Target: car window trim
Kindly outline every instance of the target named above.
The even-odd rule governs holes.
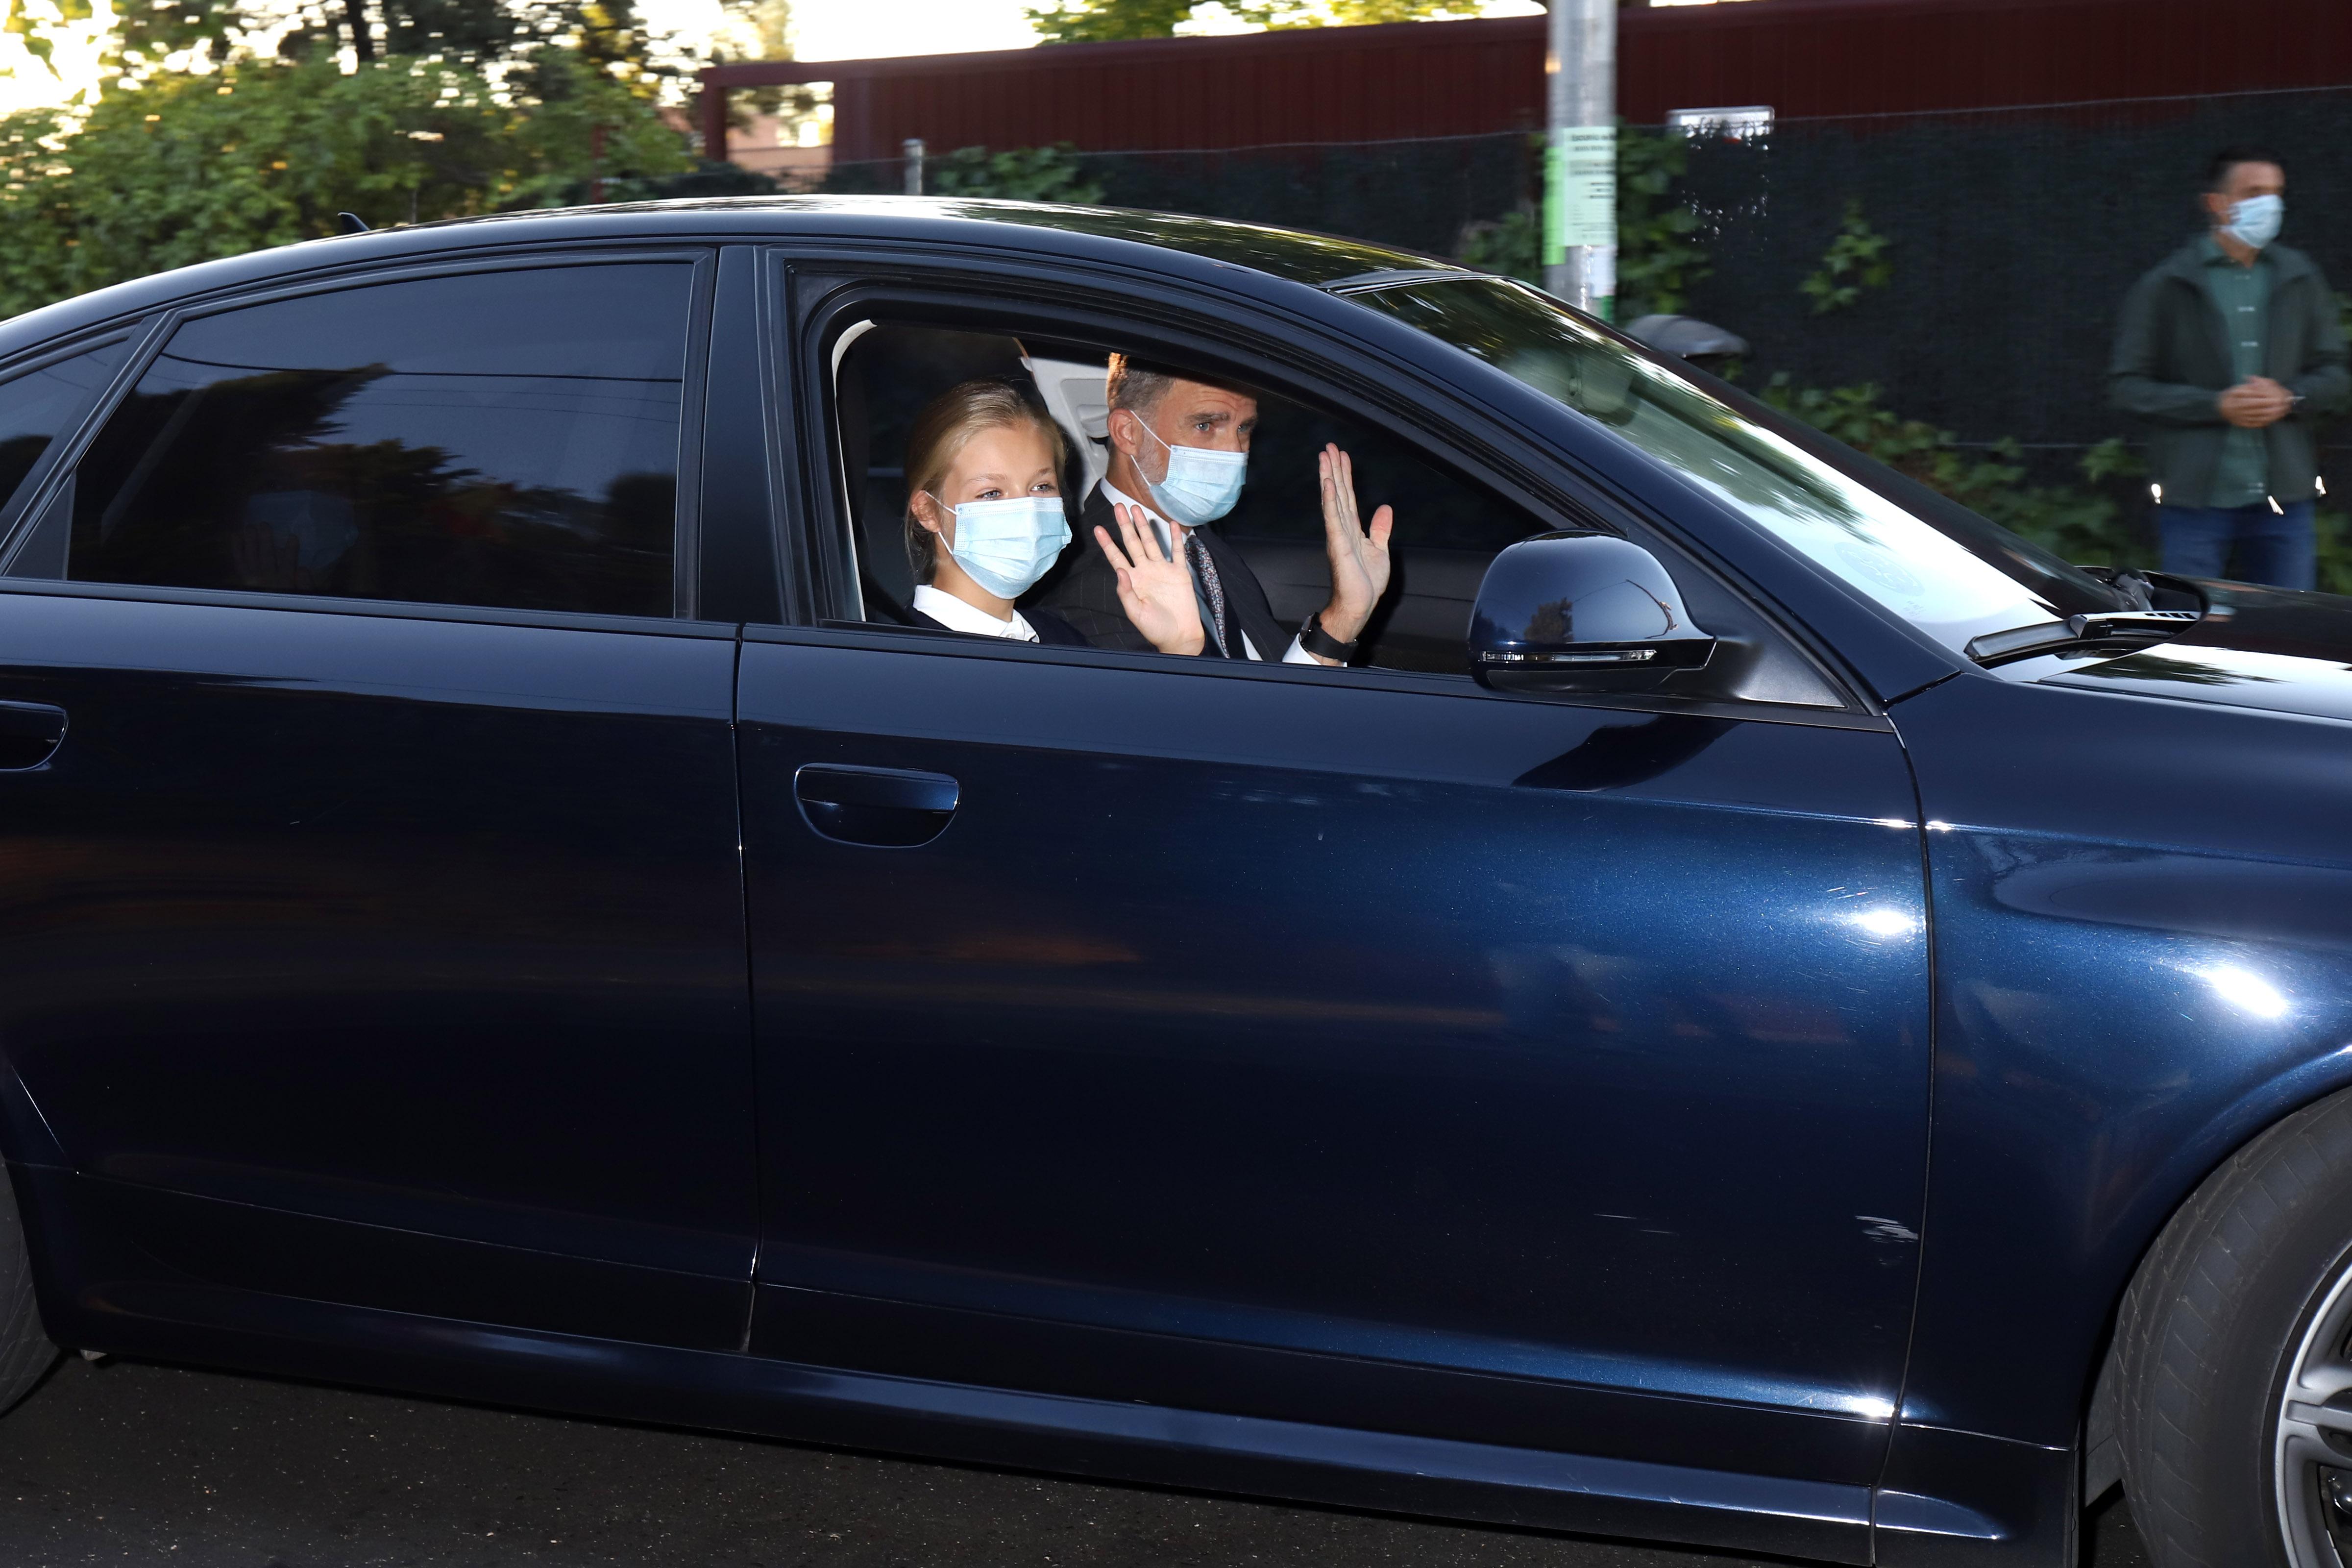
[[[1880,714],[1750,700],[1685,699],[1649,693],[1511,693],[1483,689],[1470,676],[1362,667],[1326,667],[1125,651],[961,636],[952,633],[864,622],[835,622],[814,626],[747,626],[740,630],[743,642],[1013,661],[1148,673],[1164,677],[1273,681],[1423,696],[1729,719],[1822,729],[1895,733],[1893,721]]]
[[[474,274],[652,262],[693,268],[682,369],[673,543],[673,591],[671,615],[648,620],[690,620],[698,604],[700,552],[700,465],[704,411],[701,393],[707,375],[718,247],[709,243],[634,244],[600,249],[555,252],[521,251],[457,261],[413,263],[350,273],[319,275],[175,306],[148,319],[131,353],[83,417],[71,444],[70,456],[46,454],[38,483],[20,488],[20,503],[0,519],[0,589],[19,582],[53,585],[72,580],[8,577],[33,532],[25,523],[37,517],[179,327],[190,321],[281,300],[385,284]],[[160,593],[202,595],[217,591],[155,584],[117,585],[152,588]],[[85,349],[124,329],[119,325],[78,340]],[[434,601],[386,600],[357,603],[433,606]]]
[[[34,531],[27,524],[37,518],[69,478],[107,418],[146,368],[169,326],[169,311],[109,332],[96,333],[58,357],[65,358],[119,338],[130,341],[130,350],[97,397],[84,408],[77,424],[53,442],[5,512],[0,512],[0,577],[5,577]]]
[[[781,486],[786,465],[774,450],[779,422],[772,413],[779,393],[774,307],[770,298],[762,247],[737,244],[719,247],[702,400],[698,586],[701,614],[723,605],[728,619],[765,624],[782,618],[784,559],[780,519],[786,511]]]
[[[701,527],[703,431],[718,265],[717,248],[706,247],[693,260],[681,379],[677,440],[674,466],[672,616],[678,620],[693,620],[698,609],[701,585],[702,531]]]
[[[259,591],[223,590],[25,577],[0,577],[0,595],[115,600],[299,613],[307,612],[389,619],[422,620],[736,640],[742,630],[739,623],[401,600],[352,598]]]
[[[1879,713],[1862,681],[1720,564],[1685,547],[1679,537],[1570,470],[1549,483],[1518,473],[1519,464],[1488,449],[1474,431],[1464,445],[1442,439],[1435,420],[1364,388],[1342,385],[1334,370],[1275,340],[1238,347],[1204,339],[1196,321],[1171,311],[1123,313],[1089,292],[1068,301],[1008,294],[1006,279],[960,268],[922,268],[903,255],[887,269],[865,268],[836,256],[792,255],[778,247],[778,270],[792,279],[790,397],[795,406],[814,405],[816,413],[794,421],[802,482],[793,496],[800,526],[787,528],[794,574],[809,584],[799,625],[858,614],[856,531],[841,495],[839,443],[825,345],[856,319],[939,317],[942,325],[1019,334],[1026,319],[1039,336],[1085,339],[1124,335],[1181,358],[1190,354],[1246,379],[1301,384],[1328,408],[1408,442],[1441,472],[1454,471],[1549,527],[1591,528],[1623,535],[1630,521],[1733,595],[1845,700],[1845,713]],[[1431,387],[1431,394],[1458,403],[1454,395]]]

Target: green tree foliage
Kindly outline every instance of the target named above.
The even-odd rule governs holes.
[[[113,0],[116,16],[108,59],[111,70],[135,79],[198,53],[215,65],[255,56],[257,37],[278,32],[278,55],[295,62],[350,48],[362,64],[390,57],[416,56],[485,67],[526,60],[551,46],[575,51],[597,66],[617,65],[659,72],[654,62],[656,42],[635,14],[635,0],[301,0],[294,6],[239,0]],[[48,59],[47,19],[31,16],[27,0],[0,0],[0,30],[18,32],[37,58]],[[93,15],[91,0],[49,0],[61,22],[82,20]]]
[[[571,56],[540,59],[537,85],[563,84],[554,96],[503,98],[477,69],[411,58],[376,61],[345,76],[332,61],[235,63],[214,74],[156,73],[141,85],[110,89],[89,110],[28,110],[0,119],[0,313],[13,314],[56,299],[165,268],[335,232],[337,212],[349,209],[377,226],[577,200],[591,174],[624,180],[667,174],[690,166],[681,139],[621,80]],[[591,158],[601,128],[602,158]]]
[[[1063,143],[1045,147],[1009,150],[992,153],[983,146],[964,147],[929,163],[925,175],[930,190],[938,195],[1087,205],[1101,201],[1105,187],[1097,181],[1087,179],[1074,147]]]
[[[1041,42],[1047,44],[1105,41],[1173,37],[1175,26],[1189,19],[1197,0],[1062,0],[1056,4],[1027,9],[1027,16]]]
[[[1273,30],[1330,26],[1357,26],[1428,20],[1468,18],[1480,15],[1476,0],[1228,0],[1229,8],[1244,21]]]
[[[1086,42],[1174,37],[1176,27],[1190,19],[1200,0],[1058,0],[1053,4],[1029,8],[1026,14],[1041,40],[1046,43]],[[1479,14],[1477,0],[1227,0],[1228,10],[1248,24],[1269,28],[1346,26],[1474,16]]]

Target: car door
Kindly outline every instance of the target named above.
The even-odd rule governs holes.
[[[1106,1399],[1834,1482],[1850,1549],[1900,1384],[1924,1175],[1927,979],[1918,831],[1906,759],[1885,721],[1852,706],[1507,698],[1456,676],[1118,655],[850,626],[748,631],[738,699],[767,1193],[754,1347],[793,1360]],[[851,553],[827,482],[813,488],[817,560]],[[1519,493],[1531,529],[1591,519]],[[1694,605],[1733,601],[1684,561]],[[1426,443],[1415,430],[1366,426],[1360,443]],[[838,319],[802,345],[828,365]],[[1006,304],[1004,331],[1046,330]]]
[[[701,353],[714,266],[704,253],[667,251],[375,276],[162,321],[103,425],[32,509],[0,584],[0,711],[53,731],[47,750],[0,757],[0,1040],[68,1169],[37,1173],[88,1237],[121,1244],[74,1305],[124,1300],[125,1276],[643,1341],[733,1348],[744,1331],[756,1204],[731,735],[732,626],[696,621],[690,591]]]

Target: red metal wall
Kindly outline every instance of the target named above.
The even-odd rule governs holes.
[[[2352,0],[2267,0],[2234,5],[2206,0],[1754,0],[1751,4],[1626,13],[1621,51],[1620,107],[1633,123],[1656,123],[1674,108],[1770,103],[1784,117],[1811,117],[2209,94],[2266,89],[2352,85]]]
[[[898,156],[901,138],[919,135],[938,150],[975,143],[1004,147],[1066,141],[1089,150],[1223,148],[1294,142],[1346,142],[1474,133],[1537,126],[1541,117],[1542,18],[1492,22],[1430,23],[1150,42],[1065,46],[898,64],[898,70],[835,82],[835,156],[842,160]]]
[[[787,81],[835,82],[836,161],[897,158],[902,138],[921,136],[934,152],[977,144],[1003,148],[1067,142],[1088,151],[1161,150],[1433,137],[1535,129],[1543,116],[1543,17],[1335,28],[850,62],[727,66],[703,73],[720,89]],[[1619,112],[1633,123],[1660,123],[1670,109],[1767,103],[1790,118],[2002,106],[2352,84],[2352,0],[2265,0],[2234,5],[2210,0],[1755,0],[1622,13]]]

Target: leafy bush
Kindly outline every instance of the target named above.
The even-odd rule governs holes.
[[[2026,485],[2016,442],[2007,439],[1975,450],[1959,447],[1951,434],[1879,405],[1880,388],[1871,384],[1829,388],[1798,387],[1781,372],[1762,391],[1765,401],[1990,519],[2075,562],[2122,566],[2150,563],[2115,498],[2092,489]],[[2117,438],[2091,448],[2078,463],[2087,480],[2110,480],[2144,471],[2126,444]]]
[[[1086,178],[1076,150],[1066,142],[1049,146],[990,153],[984,146],[963,147],[926,164],[926,187],[938,195],[1088,205],[1101,201],[1105,190],[1100,182]]]
[[[1497,220],[1483,221],[1465,226],[1457,247],[1456,258],[1465,266],[1513,278],[1541,286],[1541,219],[1531,207],[1524,207]]]
[[[1892,279],[1893,266],[1886,253],[1892,242],[1868,226],[1859,200],[1848,201],[1840,228],[1823,258],[1822,268],[1801,283],[1801,290],[1813,300],[1813,313],[1820,314],[1853,305],[1865,289],[1884,288]]]
[[[1613,315],[1622,321],[1652,312],[1679,312],[1692,286],[1708,275],[1705,251],[1693,237],[1701,226],[1696,212],[1675,194],[1675,184],[1686,172],[1688,148],[1685,138],[1620,125],[1618,145],[1619,231],[1618,290]],[[1455,255],[1464,265],[1541,285],[1541,219],[1531,203],[1499,219],[1465,225]],[[1540,163],[1541,137],[1533,139]]]
[[[1687,171],[1688,142],[1684,136],[1621,127],[1618,142],[1618,203],[1619,250],[1616,319],[1626,321],[1649,313],[1677,313],[1683,309],[1688,289],[1709,275],[1706,250],[1694,239],[1701,222],[1688,202],[1676,197],[1674,187]]]

